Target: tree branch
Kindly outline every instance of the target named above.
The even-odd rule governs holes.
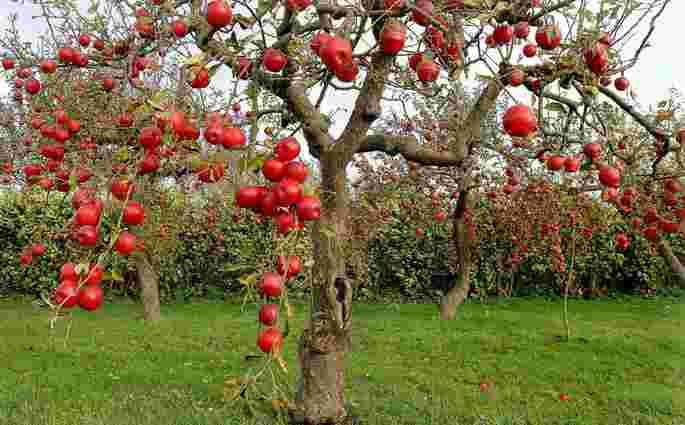
[[[378,134],[376,135],[370,135],[364,138],[356,152],[358,153],[377,152],[383,152],[391,156],[399,154],[403,156],[407,160],[430,166],[459,166],[466,157],[447,151],[439,152],[420,144],[414,136],[404,136],[384,135]]]

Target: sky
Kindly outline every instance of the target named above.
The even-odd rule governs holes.
[[[666,11],[661,17],[652,38],[651,47],[644,51],[638,64],[625,74],[631,82],[631,86],[642,108],[655,104],[668,96],[668,90],[673,87],[680,89],[685,88],[685,59],[678,49],[674,50],[671,46],[675,45],[679,39],[680,28],[685,11],[685,1],[679,0],[673,0]],[[34,39],[46,29],[46,23],[32,19],[33,15],[37,14],[37,6],[33,5],[27,0],[0,0],[0,27],[10,13],[18,13],[19,19],[18,24],[24,36],[30,39]],[[332,132],[334,136],[339,133],[347,117],[345,113],[338,113],[335,117],[335,124]],[[353,96],[348,92],[338,92],[335,97],[338,102],[342,101],[350,107]],[[328,104],[324,105],[324,111],[335,109],[336,105],[329,100]],[[0,93],[8,90],[7,86],[3,87],[0,81]],[[77,0],[83,5],[87,4],[87,0]],[[647,22],[643,22],[643,32],[646,31]]]

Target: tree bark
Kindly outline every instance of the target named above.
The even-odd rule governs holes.
[[[350,349],[350,328],[352,288],[345,276],[345,257],[342,251],[347,226],[346,221],[348,206],[345,169],[347,161],[334,153],[328,152],[321,155],[321,219],[313,225],[313,251],[315,262],[313,270],[312,293],[310,316],[299,344],[298,355],[301,374],[295,401],[295,407],[291,413],[294,422],[307,425],[338,424],[346,423],[348,416],[345,404],[345,380],[346,356]]]
[[[466,221],[466,213],[469,193],[468,188],[464,188],[460,192],[458,204],[453,217],[453,233],[451,238],[450,263],[453,272],[457,272],[458,278],[456,284],[449,290],[442,299],[440,305],[440,318],[444,320],[452,320],[456,318],[458,307],[464,302],[468,295],[470,288],[471,256],[470,253],[469,227]]]
[[[141,291],[141,298],[144,310],[144,318],[146,321],[155,322],[161,319],[160,309],[159,286],[158,277],[145,253],[138,253],[134,258],[138,283]]]
[[[676,278],[678,284],[681,288],[685,288],[685,266],[680,262],[678,258],[674,253],[672,248],[668,241],[662,239],[657,246],[659,252],[669,265],[672,271]]]

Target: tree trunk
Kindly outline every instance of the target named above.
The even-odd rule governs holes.
[[[144,320],[153,322],[157,321],[161,318],[160,313],[159,286],[158,278],[146,254],[142,253],[137,253],[134,258],[138,283],[141,291],[141,297],[144,309]]]
[[[469,232],[469,227],[466,221],[466,213],[468,202],[469,189],[461,189],[458,204],[453,217],[453,232],[451,240],[450,261],[450,265],[453,272],[457,273],[458,277],[456,284],[449,290],[441,300],[440,309],[440,318],[444,320],[452,320],[456,318],[457,310],[467,297],[470,289],[470,276],[471,266]]]
[[[678,284],[681,288],[685,288],[685,268],[674,253],[670,244],[666,240],[662,240],[658,243],[657,247],[661,255],[667,262],[676,278]]]
[[[307,425],[342,424],[349,419],[345,404],[345,380],[346,356],[350,349],[350,328],[352,288],[345,276],[345,257],[342,251],[345,236],[348,205],[345,170],[346,161],[332,154],[321,154],[321,218],[314,226],[312,237],[315,262],[313,271],[311,309],[309,319],[299,343],[298,355],[301,373],[293,410],[291,415],[294,422]]]

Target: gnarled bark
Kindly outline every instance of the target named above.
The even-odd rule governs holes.
[[[145,320],[153,322],[160,320],[161,316],[160,311],[159,286],[158,277],[145,253],[138,253],[134,258],[138,283],[141,291],[141,299],[143,304]]]
[[[671,246],[666,240],[661,240],[657,246],[659,252],[669,265],[673,273],[676,277],[678,283],[681,288],[685,288],[685,268],[676,255],[675,255]]]
[[[469,227],[466,221],[466,212],[468,203],[469,191],[467,187],[460,191],[459,201],[453,216],[453,230],[452,237],[450,241],[450,265],[451,271],[457,274],[458,278],[456,283],[445,295],[442,299],[440,305],[440,317],[444,320],[452,320],[456,318],[457,310],[460,305],[464,302],[468,295],[470,288],[471,257],[470,253],[471,245],[469,237]]]
[[[348,415],[345,405],[345,380],[346,358],[350,348],[350,334],[352,289],[345,277],[345,260],[341,250],[346,228],[346,219],[348,212],[348,202],[345,171],[346,161],[331,151],[321,155],[322,195],[322,214],[314,229],[313,236],[314,263],[310,317],[300,341],[298,353],[301,374],[295,401],[295,409],[290,413],[295,423],[312,425],[344,423]]]

